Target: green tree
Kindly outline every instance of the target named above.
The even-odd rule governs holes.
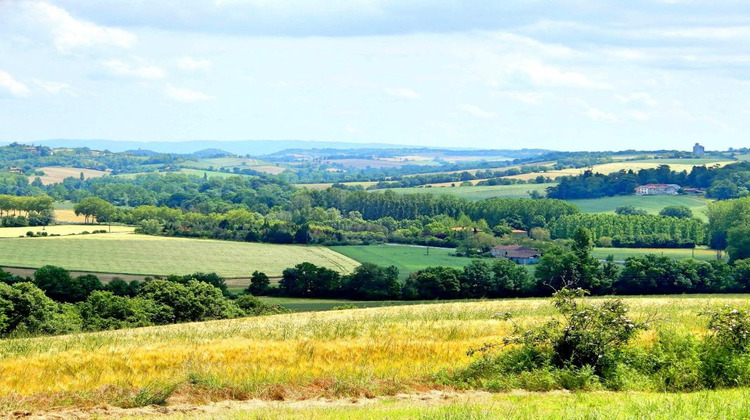
[[[270,280],[268,276],[264,273],[257,270],[252,273],[250,284],[247,289],[247,292],[253,295],[265,295],[269,289],[270,285]]]
[[[372,300],[379,300],[396,299],[400,297],[401,293],[401,284],[398,278],[399,272],[395,266],[385,267],[381,267],[371,263],[364,263],[355,268],[351,274],[344,277],[343,282],[343,288],[348,297],[353,299]]]
[[[738,225],[731,228],[727,231],[727,252],[730,257],[730,262],[747,258],[750,258],[750,225],[742,224],[743,225]]]
[[[661,210],[659,214],[665,217],[688,218],[693,217],[693,213],[691,209],[683,205],[678,206],[669,206],[665,207]]]

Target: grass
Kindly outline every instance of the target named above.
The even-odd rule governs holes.
[[[361,263],[369,262],[382,266],[394,265],[398,268],[402,279],[407,277],[409,273],[433,266],[445,266],[457,268],[462,268],[471,262],[472,258],[454,256],[455,249],[430,247],[428,256],[428,248],[419,246],[399,245],[369,245],[365,246],[336,246],[331,249]]]
[[[132,396],[141,395],[146,403],[163,401],[168,390],[181,404],[256,398],[271,400],[389,396],[402,392],[441,389],[439,374],[461,369],[471,362],[465,350],[498,340],[512,332],[513,322],[492,318],[499,311],[512,313],[515,322],[525,325],[542,322],[555,312],[547,299],[510,299],[489,301],[462,302],[292,314],[51,337],[0,340],[0,412],[67,406],[90,406],[135,401]],[[668,297],[623,297],[636,320],[657,313],[656,327],[667,325],[700,335],[706,331],[706,319],[695,315],[706,308],[726,305],[749,307],[750,303],[746,295],[691,295]],[[564,393],[510,395],[496,397],[508,399],[533,418],[536,412],[553,416],[559,411],[567,416],[577,413],[573,407],[603,414],[618,414],[609,401],[623,398],[631,404],[642,400],[636,414],[650,413],[660,402],[663,394],[597,393],[582,396]],[[720,408],[718,401],[697,403],[702,398],[665,396],[675,402],[660,408],[665,416],[691,407]],[[482,411],[484,404],[446,407],[447,413],[433,412],[436,418],[467,418],[460,415]],[[654,331],[646,331],[637,337],[635,345],[644,345],[652,340]],[[401,418],[420,413],[406,404]],[[745,402],[743,391],[728,391],[733,396]],[[489,402],[488,410],[510,404]],[[330,413],[338,418],[348,418],[344,413]],[[620,407],[622,417],[632,412]],[[688,404],[681,399],[686,398],[696,402]],[[535,408],[522,408],[527,403]],[[382,410],[389,410],[385,401]]]
[[[79,234],[85,231],[89,232],[102,229],[107,230],[111,229],[111,233],[132,233],[135,228],[127,226],[113,226],[109,227],[106,225],[53,225],[55,226],[37,227],[8,227],[0,228],[0,238],[17,238],[20,236],[25,236],[27,232],[41,233],[45,232],[49,235],[55,234],[63,236]]]
[[[613,255],[616,261],[624,261],[627,257],[638,256],[648,254],[654,254],[671,257],[676,259],[693,258],[705,261],[715,260],[717,255],[716,251],[704,248],[699,248],[694,250],[690,249],[662,249],[640,248],[595,248],[592,254],[595,258],[604,259],[609,255]]]
[[[361,400],[337,401],[326,404],[261,403],[256,401],[245,403],[228,404],[220,412],[209,406],[200,408],[187,414],[174,413],[165,417],[171,419],[197,419],[221,417],[228,419],[314,419],[318,420],[369,419],[418,419],[471,420],[494,419],[525,420],[542,418],[563,420],[584,419],[596,420],[643,419],[737,419],[750,417],[750,409],[746,402],[750,395],[750,391],[746,389],[707,391],[683,394],[645,393],[641,392],[625,393],[602,392],[598,393],[522,393],[500,394],[466,394],[437,393],[411,398],[403,395],[376,400]]]
[[[613,213],[617,207],[624,206],[633,206],[639,209],[645,210],[650,214],[658,214],[664,207],[671,206],[686,206],[692,210],[694,216],[706,221],[707,217],[704,211],[712,200],[699,196],[675,195],[677,196],[640,196],[631,195],[627,196],[607,197],[592,199],[566,200],[579,207],[583,213]]]
[[[421,304],[436,302],[418,301],[405,301],[401,300],[391,301],[359,301],[340,299],[324,299],[302,298],[280,297],[272,297],[264,296],[259,298],[266,303],[273,305],[279,305],[296,312],[310,312],[327,311],[336,307],[347,306],[354,306],[358,308],[372,308]]]
[[[456,182],[456,187],[438,187],[424,188],[420,187],[406,188],[395,188],[391,190],[399,194],[430,193],[428,194],[448,194],[468,199],[473,201],[496,197],[503,198],[529,198],[529,191],[536,191],[543,195],[546,193],[546,188],[556,185],[555,183],[510,185],[484,186],[459,187],[460,182]],[[381,192],[386,190],[373,190],[377,192]]]
[[[39,238],[11,238],[0,241],[0,266],[8,266],[37,268],[48,264],[60,266],[69,270],[150,275],[187,274],[199,271],[212,272],[228,277],[247,277],[255,270],[260,270],[271,276],[279,276],[284,269],[305,261],[335,269],[346,273],[357,265],[356,261],[323,247],[312,247],[194,239],[160,237],[130,234],[98,234],[96,235],[51,237]]]

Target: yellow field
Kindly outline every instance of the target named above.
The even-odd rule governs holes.
[[[45,173],[45,175],[40,177],[43,184],[46,185],[62,182],[65,178],[70,177],[79,178],[80,174],[83,173],[86,179],[104,176],[109,172],[81,168],[59,167],[42,167],[37,169]],[[32,176],[32,180],[36,177]]]
[[[261,166],[251,166],[247,168],[257,171],[271,174],[276,175],[281,173],[285,171],[286,169],[287,168],[277,166],[263,165]]]
[[[54,212],[55,217],[55,221],[59,222],[70,223],[84,223],[86,218],[82,215],[76,215],[74,210],[70,209],[55,209]]]
[[[128,226],[113,226],[109,227],[106,225],[57,225],[44,227],[39,226],[31,227],[8,227],[0,228],[0,238],[15,238],[21,236],[26,236],[27,232],[41,233],[46,231],[48,235],[54,234],[64,236],[68,235],[79,234],[85,231],[90,232],[94,230],[106,230],[112,233],[132,233],[135,228]]]
[[[491,318],[498,311],[513,313],[515,322],[525,324],[539,322],[554,313],[549,302],[541,299],[516,299],[511,300],[451,303],[294,314],[65,336],[28,339],[0,340],[0,410],[67,405],[90,406],[104,403],[117,404],[129,395],[177,386],[174,396],[182,402],[204,402],[214,400],[258,398],[275,400],[330,397],[393,395],[398,392],[437,389],[434,374],[464,367],[470,362],[466,349],[497,341],[512,331],[512,322]],[[748,307],[748,298],[741,295],[725,296],[703,296],[626,298],[636,319],[647,314],[658,314],[659,322],[698,333],[705,331],[705,319],[694,315],[705,308],[727,304]],[[640,344],[653,338],[653,331],[645,331],[638,339]]]
[[[656,160],[652,162],[616,162],[592,166],[595,173],[607,174],[623,170],[628,170],[632,169],[635,172],[642,169],[650,169],[666,163]],[[526,180],[533,179],[540,175],[554,179],[565,176],[578,175],[582,174],[587,168],[569,168],[561,170],[551,170],[547,172],[539,172],[510,176],[507,178],[521,179]],[[668,163],[672,171],[685,171],[690,172],[695,164],[673,163]],[[722,167],[735,161],[718,161],[707,166],[717,165]]]

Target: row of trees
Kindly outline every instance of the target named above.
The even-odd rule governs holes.
[[[651,183],[679,184],[683,187],[703,188],[707,190],[707,196],[719,199],[726,199],[737,198],[748,193],[750,189],[750,162],[739,162],[721,167],[694,166],[690,172],[684,171],[680,172],[672,171],[668,165],[660,165],[656,168],[642,169],[636,173],[632,170],[624,170],[606,175],[593,173],[590,169],[579,176],[561,178],[559,184],[548,189],[547,196],[551,198],[566,199],[598,198],[607,196],[632,195],[636,186]]]
[[[690,218],[667,217],[652,215],[582,214],[563,215],[547,225],[552,238],[572,238],[575,232],[582,227],[590,230],[595,238],[611,238],[613,245],[619,243],[626,244],[636,242],[631,239],[638,238],[642,247],[659,247],[659,244],[664,244],[665,237],[670,244],[681,247],[689,247],[706,243],[706,227],[698,220]],[[650,239],[651,243],[647,243]]]
[[[148,279],[144,283],[116,280],[104,286],[95,275],[86,275],[73,278],[67,270],[53,266],[45,266],[36,271],[32,279],[23,279],[0,271],[0,336],[13,336],[67,333],[81,331],[92,331],[230,318],[280,312],[280,308],[266,305],[249,294],[232,299],[225,296],[224,280],[212,273],[198,273],[187,276],[171,276],[165,279]]]
[[[462,269],[447,267],[430,267],[411,274],[403,284],[398,279],[398,270],[394,267],[381,267],[371,264],[363,264],[350,275],[342,276],[335,271],[308,263],[303,263],[286,270],[277,288],[271,288],[267,277],[261,273],[254,273],[250,289],[253,293],[301,297],[337,298],[378,300],[387,299],[441,299],[546,296],[554,291],[573,286],[583,287],[597,294],[655,294],[740,292],[750,290],[750,259],[738,260],[731,265],[720,260],[704,261],[689,259],[678,260],[652,254],[629,257],[621,268],[610,259],[602,263],[591,255],[593,241],[588,229],[578,229],[568,249],[552,247],[543,255],[532,278],[524,267],[505,259],[475,260]]]

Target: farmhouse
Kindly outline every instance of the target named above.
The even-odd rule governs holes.
[[[527,265],[537,263],[541,254],[535,249],[523,246],[513,245],[499,245],[494,247],[490,251],[493,257],[498,258],[505,258],[513,261],[519,264]]]
[[[635,194],[640,196],[645,195],[676,195],[681,188],[681,186],[676,184],[645,184],[635,188]]]

